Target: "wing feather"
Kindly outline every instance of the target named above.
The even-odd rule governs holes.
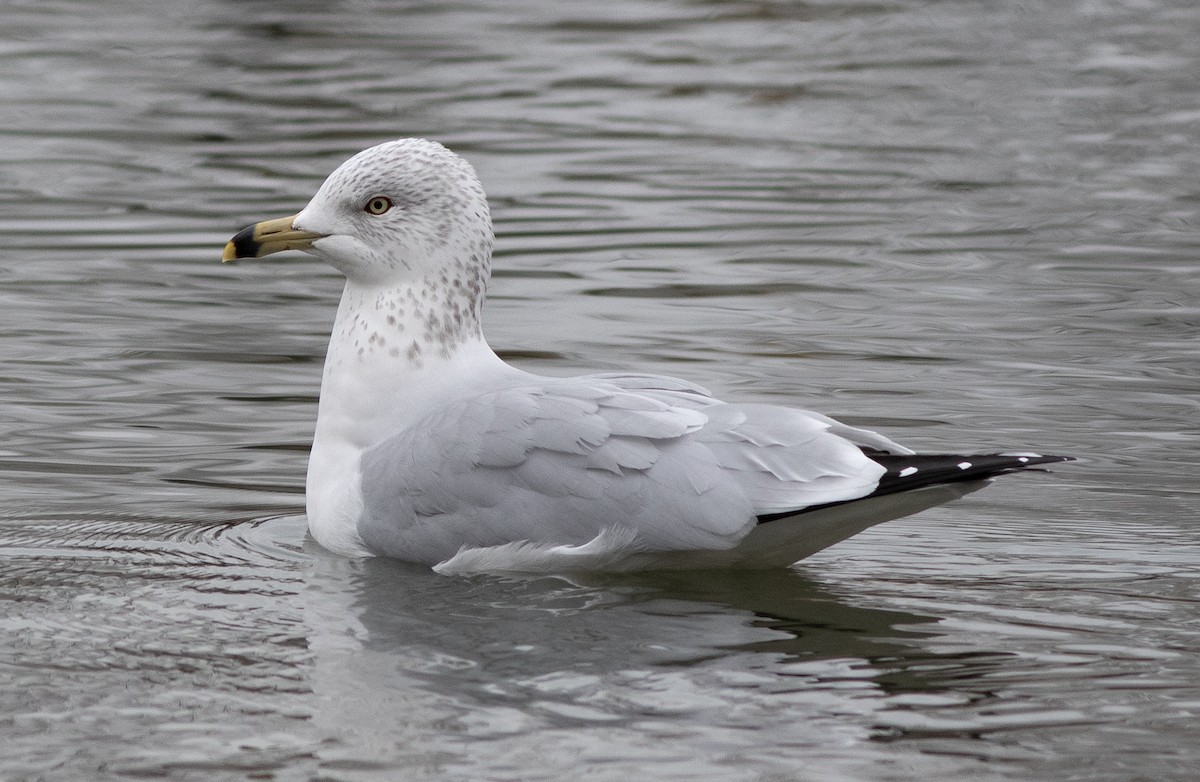
[[[877,442],[888,440],[820,416],[768,405],[729,405],[715,401],[704,389],[675,379],[638,375],[605,375],[557,380],[531,377],[444,405],[415,425],[384,440],[364,453],[361,464],[364,510],[358,532],[373,550],[434,563],[451,558],[461,546],[498,546],[527,540],[580,546],[616,524],[629,527],[645,550],[724,549],[735,545],[753,527],[755,516],[860,497],[873,491],[883,470],[842,433]]]

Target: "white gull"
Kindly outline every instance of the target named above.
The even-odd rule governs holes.
[[[307,206],[295,216],[259,223],[240,231],[225,248],[223,260],[256,257],[291,249],[313,253],[347,277],[327,352],[307,480],[306,508],[311,535],[324,547],[347,556],[379,555],[428,564],[443,572],[530,572],[707,567],[765,568],[788,565],[882,521],[905,516],[971,492],[996,475],[1067,459],[1034,454],[918,455],[879,434],[846,425],[816,413],[771,405],[724,403],[702,388],[679,379],[631,373],[555,378],[534,375],[506,364],[487,346],[480,321],[494,240],[486,196],[472,166],[437,142],[407,138],[373,147],[351,158],[330,175]]]

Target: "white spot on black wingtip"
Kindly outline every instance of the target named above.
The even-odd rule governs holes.
[[[1029,457],[1022,456],[1017,459],[1022,463],[1028,463],[1029,461]]]
[[[961,470],[966,470],[972,467],[972,462],[968,461],[964,461],[955,465]]]
[[[908,477],[918,472],[918,468],[914,466],[909,466],[899,471],[899,477]]]

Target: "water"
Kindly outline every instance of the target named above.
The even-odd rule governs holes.
[[[1200,761],[1200,525],[1197,519],[1197,242],[1200,13],[1186,0],[1075,0],[1046,8],[1012,1],[456,3],[9,1],[0,11],[0,356],[0,779],[313,779],[1116,780],[1193,778]],[[924,449],[1025,447],[1083,457],[1049,476],[1015,476],[955,504],[877,528],[782,573],[563,580],[452,579],[393,562],[338,560],[304,540],[303,478],[323,351],[340,281],[330,269],[296,258],[220,267],[220,246],[246,222],[295,212],[337,162],[367,145],[406,134],[437,137],[473,160],[492,198],[500,243],[486,326],[493,344],[514,362],[547,374],[625,368],[672,372],[739,399],[804,404]]]

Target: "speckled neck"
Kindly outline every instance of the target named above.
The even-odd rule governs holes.
[[[469,287],[440,281],[377,287],[348,281],[333,328],[325,364],[318,413],[310,459],[306,503],[311,531],[325,547],[354,556],[365,552],[355,530],[359,506],[358,464],[363,452],[390,435],[417,422],[464,389],[490,386],[516,370],[503,363],[485,342],[480,325],[482,290],[474,294]]]
[[[378,286],[347,283],[331,335],[330,358],[336,356],[340,361],[398,363],[397,371],[420,369],[432,359],[449,359],[456,349],[465,342],[482,339],[481,314],[483,299],[482,288],[443,276],[437,280],[425,280],[415,284]]]
[[[480,317],[484,294],[481,282],[439,274],[436,279],[388,285],[374,285],[347,281],[332,331],[324,369],[316,434],[319,442],[332,437],[355,449],[367,448],[381,437],[419,417],[428,406],[452,393],[459,384],[474,385],[479,373],[498,371],[506,365],[493,353],[483,337]]]

